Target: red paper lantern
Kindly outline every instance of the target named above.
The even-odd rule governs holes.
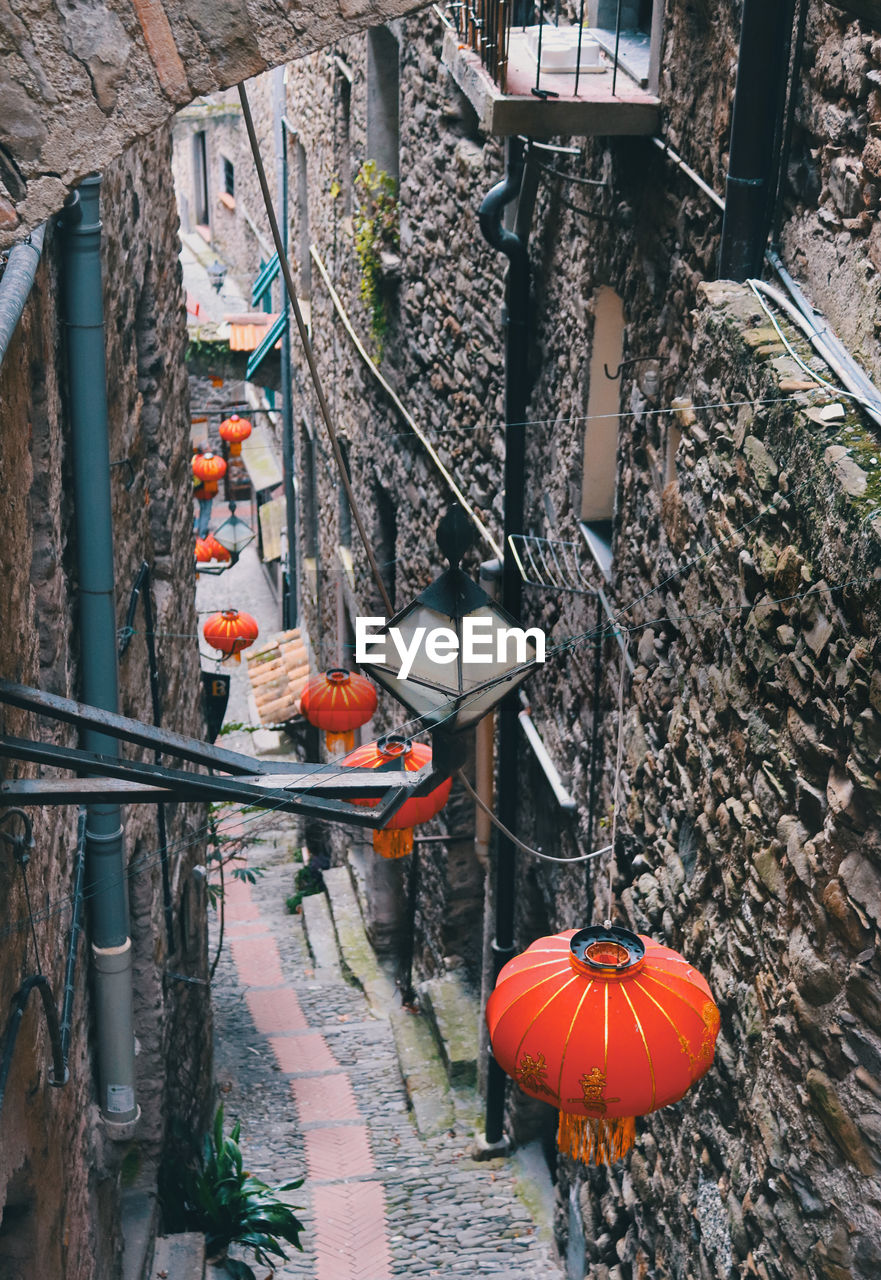
[[[222,439],[228,443],[230,456],[237,457],[241,454],[241,442],[249,437],[252,432],[252,425],[250,421],[234,413],[220,424],[219,433]]]
[[[203,632],[206,642],[221,653],[225,659],[231,655],[240,663],[240,652],[254,643],[259,634],[257,622],[250,614],[233,609],[229,609],[212,615],[205,622]]]
[[[577,1159],[599,1163],[622,1157],[633,1143],[636,1117],[677,1102],[711,1066],[720,1017],[705,979],[678,953],[625,929],[592,927],[541,938],[503,967],[486,1007],[486,1017],[495,1059],[526,1093],[560,1109],[558,1148]]]
[[[341,744],[344,750],[350,752],[354,747],[354,730],[367,722],[377,707],[377,694],[373,685],[362,676],[340,669],[331,669],[310,680],[301,694],[300,703],[301,712],[310,723],[325,731],[326,746],[332,751]]]
[[[225,475],[227,467],[226,460],[210,452],[206,452],[193,458],[192,467],[194,476],[202,482],[202,497],[207,498],[216,496],[218,488],[217,481]]]
[[[209,532],[204,542],[210,554],[210,559],[215,561],[227,563],[231,560],[231,552],[215,538],[214,534]]]
[[[399,858],[411,853],[413,845],[413,827],[428,821],[442,809],[450,794],[452,779],[447,779],[425,796],[408,799],[384,828],[373,832],[373,844],[375,851],[385,858]],[[416,772],[431,762],[432,754],[428,746],[391,735],[360,747],[343,759],[342,764],[362,768],[376,768],[393,762],[403,770]],[[380,802],[376,799],[357,799],[353,804],[374,807]]]
[[[197,536],[195,542],[195,558],[198,563],[207,563],[213,558],[207,540]]]

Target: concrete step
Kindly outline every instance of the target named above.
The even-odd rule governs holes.
[[[478,1035],[480,1011],[478,998],[467,986],[457,969],[449,973],[423,982],[418,989],[420,1003],[435,1033],[450,1084],[456,1087],[475,1087],[477,1083]]]
[[[343,977],[336,934],[328,900],[324,893],[315,893],[303,898],[301,904],[302,919],[307,942],[315,965],[316,977],[334,981],[342,981]]]
[[[349,869],[340,867],[324,871],[324,879],[343,965],[363,990],[374,1015],[388,1018],[394,1036],[399,1064],[417,1127],[423,1136],[440,1133],[454,1124],[454,1109],[447,1085],[446,1073],[439,1056],[436,1042],[426,1019],[403,1008],[394,982],[382,969],[369,942]]]
[[[199,1233],[180,1233],[156,1238],[152,1268],[147,1272],[148,1280],[205,1280],[205,1237]]]

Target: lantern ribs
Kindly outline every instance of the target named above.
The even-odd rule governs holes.
[[[113,801],[124,803],[157,803],[179,801],[223,801],[288,812],[303,812],[322,819],[375,829],[387,823],[408,799],[428,792],[444,778],[428,768],[415,772],[351,768],[332,763],[319,766],[292,761],[263,761],[119,715],[7,681],[0,681],[0,702],[15,707],[154,750],[226,775],[197,773],[156,764],[120,759],[76,748],[7,736],[0,737],[0,757],[56,768],[71,769],[90,776],[74,778],[8,779],[0,783],[0,805],[50,805]],[[358,808],[345,801],[354,797],[379,799],[375,808]]]

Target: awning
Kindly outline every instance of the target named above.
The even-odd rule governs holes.
[[[242,443],[242,459],[252,484],[256,492],[272,488],[282,483],[283,475],[269,431],[262,423],[253,422],[252,435]]]

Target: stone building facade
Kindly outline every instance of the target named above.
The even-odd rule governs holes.
[[[210,1078],[210,1010],[207,998],[204,808],[191,805],[166,805],[174,929],[173,948],[165,933],[156,806],[123,809],[128,898],[133,949],[138,1123],[125,1141],[110,1140],[99,1115],[87,919],[77,948],[69,1082],[60,1090],[50,1086],[52,1059],[38,994],[32,995],[19,1033],[0,1117],[0,1273],[11,1278],[38,1275],[66,1280],[108,1280],[121,1274],[121,1208],[129,1202],[150,1214],[160,1164],[180,1151],[181,1136],[200,1127]],[[164,128],[106,169],[102,182],[103,265],[117,621],[123,627],[132,586],[143,561],[149,563],[164,726],[203,737],[194,599],[188,390],[184,356],[186,336],[178,254],[176,210],[167,198],[171,135]],[[14,641],[3,648],[2,676],[63,696],[78,696],[80,640],[71,468],[70,426],[62,306],[61,231],[52,219],[32,291],[1,368],[0,579],[5,625]],[[5,844],[0,862],[0,995],[5,1029],[11,998],[27,976],[43,968],[60,1009],[70,934],[78,822],[76,807],[32,808],[34,842],[26,872],[39,955],[35,958],[21,876]],[[152,723],[144,615],[139,605],[119,671],[121,713]],[[3,708],[3,733],[76,745],[76,730]],[[34,767],[5,761],[4,777],[35,776]]]
[[[614,865],[605,858],[565,869],[518,856],[517,943],[611,915],[679,949],[708,978],[723,1015],[715,1068],[684,1101],[641,1122],[635,1151],[623,1165],[587,1170],[556,1160],[558,1239],[572,1276],[869,1280],[880,1270],[881,1029],[876,944],[881,915],[881,651],[881,446],[876,425],[845,395],[818,385],[796,359],[837,382],[783,315],[779,336],[750,288],[715,282],[721,211],[650,138],[551,138],[561,150],[542,153],[529,249],[532,276],[525,533],[575,547],[588,583],[553,591],[532,571],[524,588],[523,624],[543,626],[560,651],[528,687],[533,719],[578,806],[573,817],[556,808],[543,771],[521,743],[518,831],[525,843],[572,857],[608,842],[619,742],[622,756]],[[316,352],[362,509],[395,607],[407,602],[442,568],[432,533],[451,496],[446,468],[491,536],[478,536],[468,564],[491,559],[500,539],[504,442],[502,305],[505,262],[481,238],[476,209],[504,171],[503,143],[486,135],[440,59],[445,22],[435,9],[340,43],[289,66],[282,109],[298,132],[291,150],[291,242],[299,295],[308,300]],[[872,18],[809,2],[788,163],[775,234],[789,268],[872,377],[881,373],[875,252],[881,39]],[[365,560],[343,511],[314,401],[307,391],[295,399],[302,621],[322,664],[347,654],[354,616],[380,612]],[[659,92],[665,140],[720,196],[724,189],[741,13],[670,3],[665,11]],[[460,963],[477,984],[482,966],[484,863],[471,844],[423,847],[416,952],[423,976]],[[397,179],[397,234],[370,235],[368,185],[378,169]],[[400,869],[372,863],[380,933],[404,904]],[[548,1134],[554,1119],[511,1093],[508,1119],[517,1138]],[[452,834],[472,830],[472,808],[458,795],[441,819]],[[383,699],[371,735],[402,719]],[[263,120],[264,155],[272,156],[271,122]],[[359,355],[347,323],[375,363]]]

